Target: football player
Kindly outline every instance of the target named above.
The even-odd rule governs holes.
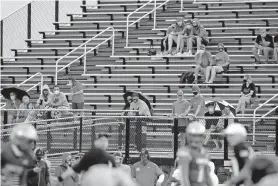
[[[203,146],[205,138],[205,134],[206,130],[204,125],[198,121],[194,121],[188,125],[187,130],[187,139],[188,145],[179,149],[178,153],[179,161],[179,168],[181,172],[181,186],[214,186],[210,171],[211,171],[209,164],[209,154],[207,150]]]
[[[2,144],[1,151],[1,186],[15,186],[19,185],[22,186],[26,186],[27,182],[27,168],[34,165],[35,159],[32,149],[34,145],[34,143],[37,139],[37,132],[35,128],[30,124],[23,123],[13,127],[12,131],[10,135],[10,144]]]
[[[240,185],[244,183],[246,181],[248,181],[246,176],[244,176],[248,174],[246,172],[247,170],[243,168],[252,157],[254,153],[253,149],[247,144],[246,145],[247,132],[245,128],[242,124],[238,123],[233,123],[228,125],[228,127],[224,130],[224,134],[226,135],[229,145],[233,148],[234,152],[234,156],[231,160],[233,176],[230,180],[225,183],[225,185]]]

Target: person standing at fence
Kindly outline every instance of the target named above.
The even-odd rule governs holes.
[[[83,109],[84,105],[84,97],[83,88],[81,83],[77,81],[76,80],[74,77],[69,77],[69,83],[71,87],[71,94],[70,94],[72,97],[72,109]],[[82,112],[80,112],[79,115],[82,115]]]
[[[57,177],[61,176],[63,172],[64,172],[68,169],[71,168],[72,164],[72,157],[70,153],[64,153],[62,156],[62,164],[55,168],[55,176]],[[77,173],[76,173],[65,179],[62,185],[65,186],[77,186],[79,182],[79,177]]]
[[[139,185],[140,186],[152,186],[156,185],[157,186],[161,186],[161,184],[164,180],[164,175],[161,169],[154,163],[150,161],[150,156],[148,150],[144,149],[143,149],[140,154],[140,161],[136,163],[132,166],[131,172],[132,176],[137,182]]]
[[[242,176],[247,173],[244,172],[246,171],[245,166],[252,157],[254,152],[251,146],[250,146],[245,142],[247,137],[247,132],[245,128],[242,124],[238,123],[232,123],[234,124],[229,124],[227,128],[224,130],[224,134],[226,135],[228,143],[232,147],[234,152],[234,156],[231,160],[233,176],[229,181],[224,184],[227,185],[236,185],[238,186],[242,184],[246,181],[246,177]]]
[[[185,136],[186,128],[188,124],[188,119],[184,117],[186,116],[184,114],[187,109],[188,109],[190,105],[189,102],[184,99],[184,94],[182,90],[178,90],[177,93],[177,101],[174,102],[172,108],[172,116],[176,117],[178,117],[174,119],[176,119],[178,123],[178,130],[180,134],[181,147],[185,145],[186,138]]]
[[[69,168],[64,172],[57,178],[59,182],[62,182],[69,177],[75,175],[76,173],[80,174],[82,172],[86,172],[90,168],[95,165],[100,164],[106,164],[110,166],[111,167],[116,167],[116,164],[114,158],[108,153],[105,151],[107,150],[109,145],[108,136],[107,134],[99,134],[98,138],[94,141],[94,148],[93,148],[89,151],[81,158],[80,162],[75,165],[71,168]]]

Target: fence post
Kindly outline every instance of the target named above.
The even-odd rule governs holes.
[[[176,159],[178,148],[178,121],[176,117],[174,120],[174,126],[173,130],[174,134],[174,140],[173,138],[174,142],[174,159]]]
[[[3,27],[4,23],[3,25],[3,21],[2,19],[0,25],[1,29],[0,32],[1,36],[0,37],[1,37],[0,46],[0,56],[4,57],[3,56],[3,46],[4,48],[3,43],[3,34],[4,36],[3,31],[4,31]],[[3,60],[1,57],[1,65],[3,65]]]
[[[125,147],[125,163],[128,164],[130,163],[130,159],[129,152],[130,148],[129,150],[130,146],[130,118],[126,118],[126,132]]]
[[[91,146],[92,148],[94,146],[94,142],[96,138],[95,129],[95,127],[93,127],[95,126],[91,126]],[[94,122],[95,118],[96,117],[92,117],[93,122],[91,123],[94,125],[95,124],[95,120]],[[96,115],[95,111],[94,113],[93,111],[92,114],[93,116]]]
[[[229,160],[228,155],[228,143],[226,137],[224,139],[224,160]],[[226,129],[228,125],[228,120],[226,117],[224,120],[224,128]]]
[[[79,136],[80,134],[79,143],[79,152],[83,151],[82,150],[82,142],[83,138],[82,140],[83,130],[83,119],[84,118],[80,117],[80,130],[79,128],[80,132]]]
[[[55,22],[59,22],[59,0],[55,0]],[[58,30],[59,29],[59,25],[57,24],[55,24],[55,29]]]
[[[48,127],[47,130],[47,151],[50,152],[51,146],[52,137],[51,134],[50,127]]]
[[[27,39],[31,39],[31,33],[32,35],[31,29],[32,31],[31,22],[32,18],[31,15],[32,17],[31,3],[29,3],[27,7]],[[31,47],[31,42],[26,42],[28,43],[28,47]]]
[[[77,141],[78,136],[77,132],[77,128],[78,127],[74,128],[73,135],[73,149],[76,150],[77,150],[77,145],[78,141],[77,143],[78,139]]]
[[[276,119],[275,135],[275,153],[277,157],[278,155],[278,119]],[[275,116],[278,117],[278,107],[275,112]]]
[[[8,124],[8,111],[4,111],[4,121],[3,119],[4,125]],[[8,142],[9,136],[7,135],[8,133],[9,132],[4,132],[3,134],[4,138],[3,136],[3,141]],[[5,131],[8,131],[6,129],[9,127],[5,126],[4,129]]]

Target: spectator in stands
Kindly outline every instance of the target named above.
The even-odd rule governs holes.
[[[234,123],[235,121],[235,117],[233,113],[231,111],[229,106],[225,106],[225,107],[222,111],[222,116],[228,118],[228,124]]]
[[[166,35],[161,41],[161,51],[162,53],[165,52],[168,54],[167,52],[168,50],[168,39],[172,32],[174,32],[175,28],[176,30],[176,26],[177,24],[175,20],[167,29]]]
[[[60,92],[59,86],[55,85],[53,89],[53,91],[54,93],[50,96],[49,105],[54,108],[61,109],[69,109],[69,105],[65,95],[63,92]]]
[[[200,89],[197,85],[193,85],[192,89],[193,97],[190,101],[190,105],[188,109],[186,110],[185,115],[189,115],[188,114],[191,110],[192,108],[193,112],[192,117],[194,118],[200,116],[204,116],[205,103],[205,99],[200,93]]]
[[[188,47],[188,51],[187,55],[192,55],[192,52],[193,44],[196,44],[197,46],[197,53],[199,52],[201,44],[207,46],[209,42],[208,36],[207,38],[207,33],[204,27],[200,23],[198,19],[194,19],[192,22],[192,31],[188,40],[188,44],[187,42]]]
[[[241,90],[241,96],[238,103],[236,110],[236,112],[237,114],[241,112],[243,115],[245,112],[245,110],[248,104],[249,106],[251,103],[252,98],[255,98],[256,96],[256,92],[255,85],[256,84],[252,83],[252,79],[250,75],[246,74],[243,79],[243,82]]]
[[[71,86],[72,105],[72,109],[83,109],[84,105],[84,99],[83,88],[81,83],[77,81],[76,80],[74,77],[69,77],[69,83]],[[80,112],[79,115],[82,115]]]
[[[55,176],[58,177],[62,175],[67,169],[71,168],[72,164],[72,157],[70,153],[64,153],[62,156],[62,164],[55,168]],[[64,180],[62,184],[64,186],[77,186],[79,182],[79,177],[77,173],[75,173],[69,177],[65,179]]]
[[[16,93],[12,92],[10,92],[10,99],[7,99],[6,104],[6,109],[16,109],[13,111],[8,111],[8,124],[16,123],[17,117],[17,111],[16,111],[19,107],[21,104],[22,103],[20,99],[18,99]]]
[[[196,63],[195,70],[195,78],[194,83],[198,83],[198,75],[200,71],[206,76],[206,69],[212,62],[212,57],[211,53],[207,51],[205,45],[202,44],[200,47],[200,52],[195,54],[195,59]]]
[[[164,180],[164,175],[161,169],[154,163],[150,161],[150,156],[148,150],[145,150],[145,149],[141,151],[140,156],[140,161],[136,163],[132,166],[131,173],[132,177],[136,180],[139,185],[140,186],[153,186],[155,185],[160,186],[161,184]]]
[[[187,41],[191,33],[192,29],[192,25],[191,20],[188,20],[184,22],[185,24],[184,31],[183,29],[182,34],[178,35],[177,43],[177,47],[175,52],[173,52],[173,55],[177,54],[179,56],[183,54],[183,50],[186,43],[187,46]],[[187,49],[185,55],[188,55],[188,51]]]
[[[255,57],[255,62],[260,63],[261,63],[261,60],[259,56],[259,55],[262,51],[265,58],[265,63],[267,63],[268,62],[269,54],[273,52],[274,46],[273,39],[271,35],[266,33],[266,29],[265,28],[261,28],[260,30],[260,34],[258,35],[257,36],[255,43],[255,45],[252,50],[253,54]]]
[[[277,34],[274,38],[274,55],[277,65],[278,63],[278,36]]]
[[[117,152],[112,155],[114,156],[117,168],[121,169],[122,170],[130,175],[131,175],[131,171],[130,166],[126,165],[125,166],[122,162],[123,160],[123,156],[121,152]]]
[[[224,44],[223,43],[219,43],[217,48],[219,52],[217,53],[211,62],[212,62],[206,69],[206,78],[205,83],[209,83],[209,84],[213,83],[214,79],[215,79],[216,73],[226,73],[228,70],[230,62],[229,57],[229,55],[225,52],[224,48]],[[209,79],[210,76],[210,81]]]
[[[50,90],[49,86],[45,84],[42,88],[42,92],[38,100],[37,99],[36,108],[42,109],[46,109],[45,108],[48,104],[50,100],[51,95],[52,97],[52,92]]]
[[[149,107],[147,105],[145,102],[139,99],[139,94],[137,93],[133,93],[132,98],[133,98],[133,102],[130,105],[130,110],[134,110],[138,111],[138,115],[141,116],[151,116]]]
[[[32,111],[34,107],[33,106],[31,102],[30,104],[29,95],[24,95],[22,99],[22,103],[20,104],[19,109],[17,112],[17,123],[20,123],[25,122],[25,121],[28,117],[29,115],[31,118]]]
[[[179,35],[183,35],[185,27],[185,22],[184,24],[183,18],[178,18],[176,22],[177,22],[175,29],[172,31],[168,37],[168,50],[165,54],[165,55],[173,53],[172,52],[172,47],[174,41],[178,46],[178,39]]]
[[[190,105],[189,102],[184,99],[184,94],[182,90],[178,90],[177,93],[177,101],[174,102],[172,108],[172,116],[178,117],[177,118],[178,126],[178,130],[180,134],[181,146],[183,146],[185,145],[186,137],[186,129],[188,122],[187,118],[185,118],[185,113],[188,109]]]
[[[124,107],[123,110],[130,110],[130,106],[133,101],[133,98],[131,96],[127,96],[127,102]],[[128,112],[125,111],[121,114],[124,116],[128,115]]]
[[[218,133],[220,134],[221,132],[224,128],[224,124],[222,119],[220,119],[218,118],[222,116],[222,112],[220,111],[215,110],[216,106],[216,104],[215,102],[211,102],[207,104],[208,112],[205,113],[205,116],[208,117],[214,117],[217,119],[205,119],[207,134],[204,144],[206,146],[211,137],[212,138],[215,145],[216,146],[214,150],[222,150],[224,147],[224,142],[220,135],[214,135],[210,135],[210,133]],[[221,148],[219,145],[218,140],[221,144]]]

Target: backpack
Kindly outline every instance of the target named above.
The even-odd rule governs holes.
[[[179,84],[184,84],[188,83],[186,84],[191,84],[193,83],[195,79],[194,75],[194,71],[193,73],[192,70],[191,71],[187,71],[185,72],[181,75]],[[180,88],[185,88],[182,86],[180,86]]]
[[[152,44],[151,44],[149,49],[148,52],[148,56],[155,56],[156,54],[156,50],[154,49]]]

